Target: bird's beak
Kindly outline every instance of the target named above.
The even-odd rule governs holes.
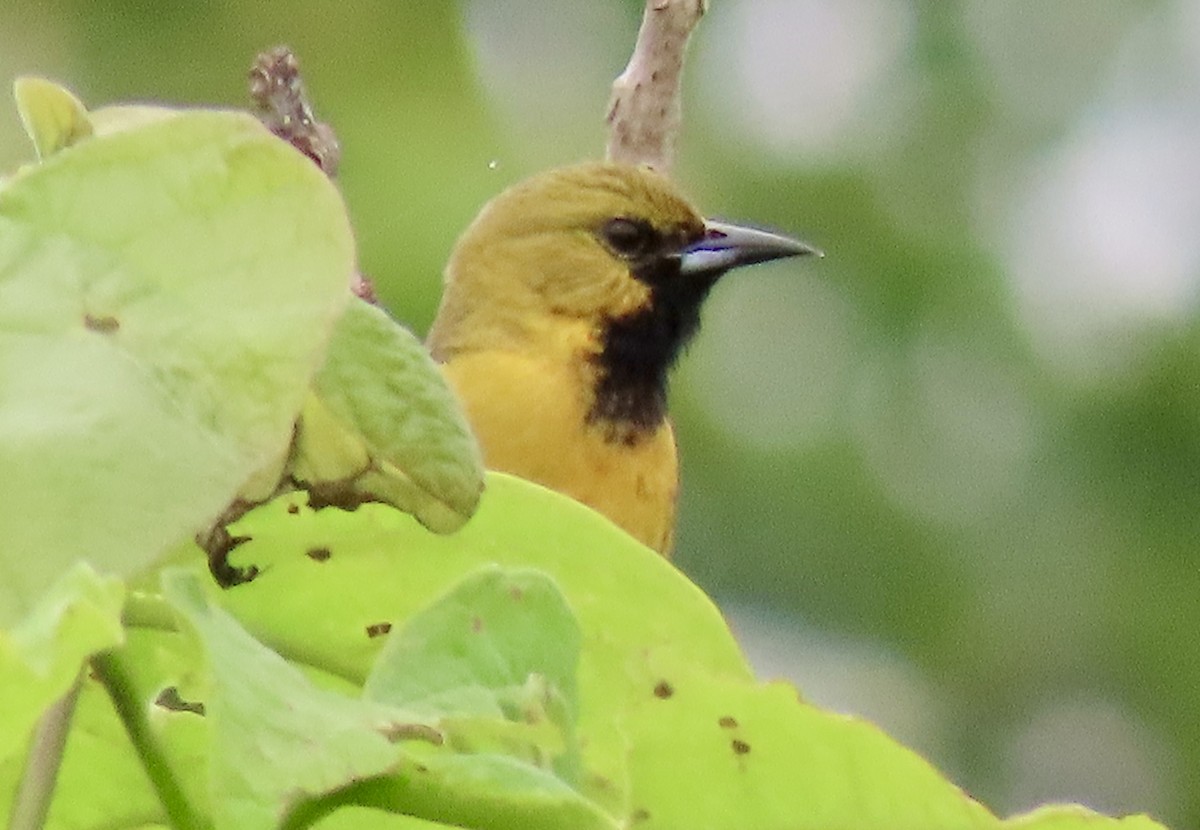
[[[705,224],[705,235],[680,251],[681,274],[686,275],[718,275],[733,268],[787,257],[808,255],[823,256],[822,252],[798,240],[761,230],[708,220]]]

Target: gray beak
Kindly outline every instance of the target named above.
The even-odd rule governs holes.
[[[825,256],[822,252],[798,240],[765,231],[710,220],[705,223],[705,236],[684,248],[680,253],[681,271],[683,275],[717,275],[734,268],[786,257],[814,255],[820,257]]]

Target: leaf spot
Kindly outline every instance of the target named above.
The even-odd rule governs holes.
[[[83,319],[84,327],[90,330],[102,334],[112,334],[119,330],[120,324],[117,318],[105,315],[97,316],[85,312]]]
[[[306,550],[306,556],[315,561],[320,562],[324,562],[330,559],[332,554],[330,549],[327,547],[314,547]]]
[[[740,755],[746,755],[751,751],[751,747],[749,743],[737,739],[731,740],[731,746],[735,754]]]
[[[477,615],[472,617],[471,622],[471,629],[473,633],[478,633],[482,632],[484,625],[483,619]]]
[[[391,629],[393,625],[389,622],[378,622],[366,626],[366,633],[369,638],[373,638],[387,634]]]
[[[647,821],[650,817],[649,811],[644,808],[637,808],[630,814],[630,823],[632,824]]]
[[[390,722],[378,725],[377,731],[391,743],[396,743],[401,741],[418,740],[437,746],[443,745],[445,738],[442,732],[431,726],[419,723]],[[419,766],[417,771],[422,771]]]
[[[300,510],[299,504],[292,503],[287,506],[287,510],[288,514],[293,515],[299,514]]]
[[[671,684],[665,680],[661,680],[654,688],[653,692],[655,696],[661,699],[668,699],[673,696],[675,690]]]
[[[739,725],[736,719],[731,716],[722,716],[718,721],[719,727],[727,729],[736,729]]]

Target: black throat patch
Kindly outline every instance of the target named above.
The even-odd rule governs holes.
[[[625,316],[608,319],[600,332],[601,350],[593,359],[597,368],[597,379],[587,422],[607,427],[609,440],[633,446],[652,435],[665,421],[667,414],[667,392],[669,371],[699,327],[701,306],[717,277],[682,277],[678,257],[656,257],[634,266],[633,275],[651,288],[649,304]]]

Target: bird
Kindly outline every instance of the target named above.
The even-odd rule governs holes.
[[[781,258],[821,254],[804,242],[764,230],[705,219],[665,176],[646,166],[607,162],[587,162],[538,173],[495,196],[461,234],[445,267],[442,299],[426,340],[429,349],[462,404],[488,468],[516,475],[567,495],[601,513],[645,545],[669,558],[674,542],[679,481],[678,451],[667,404],[669,373],[699,327],[701,306],[720,276],[735,268]]]

